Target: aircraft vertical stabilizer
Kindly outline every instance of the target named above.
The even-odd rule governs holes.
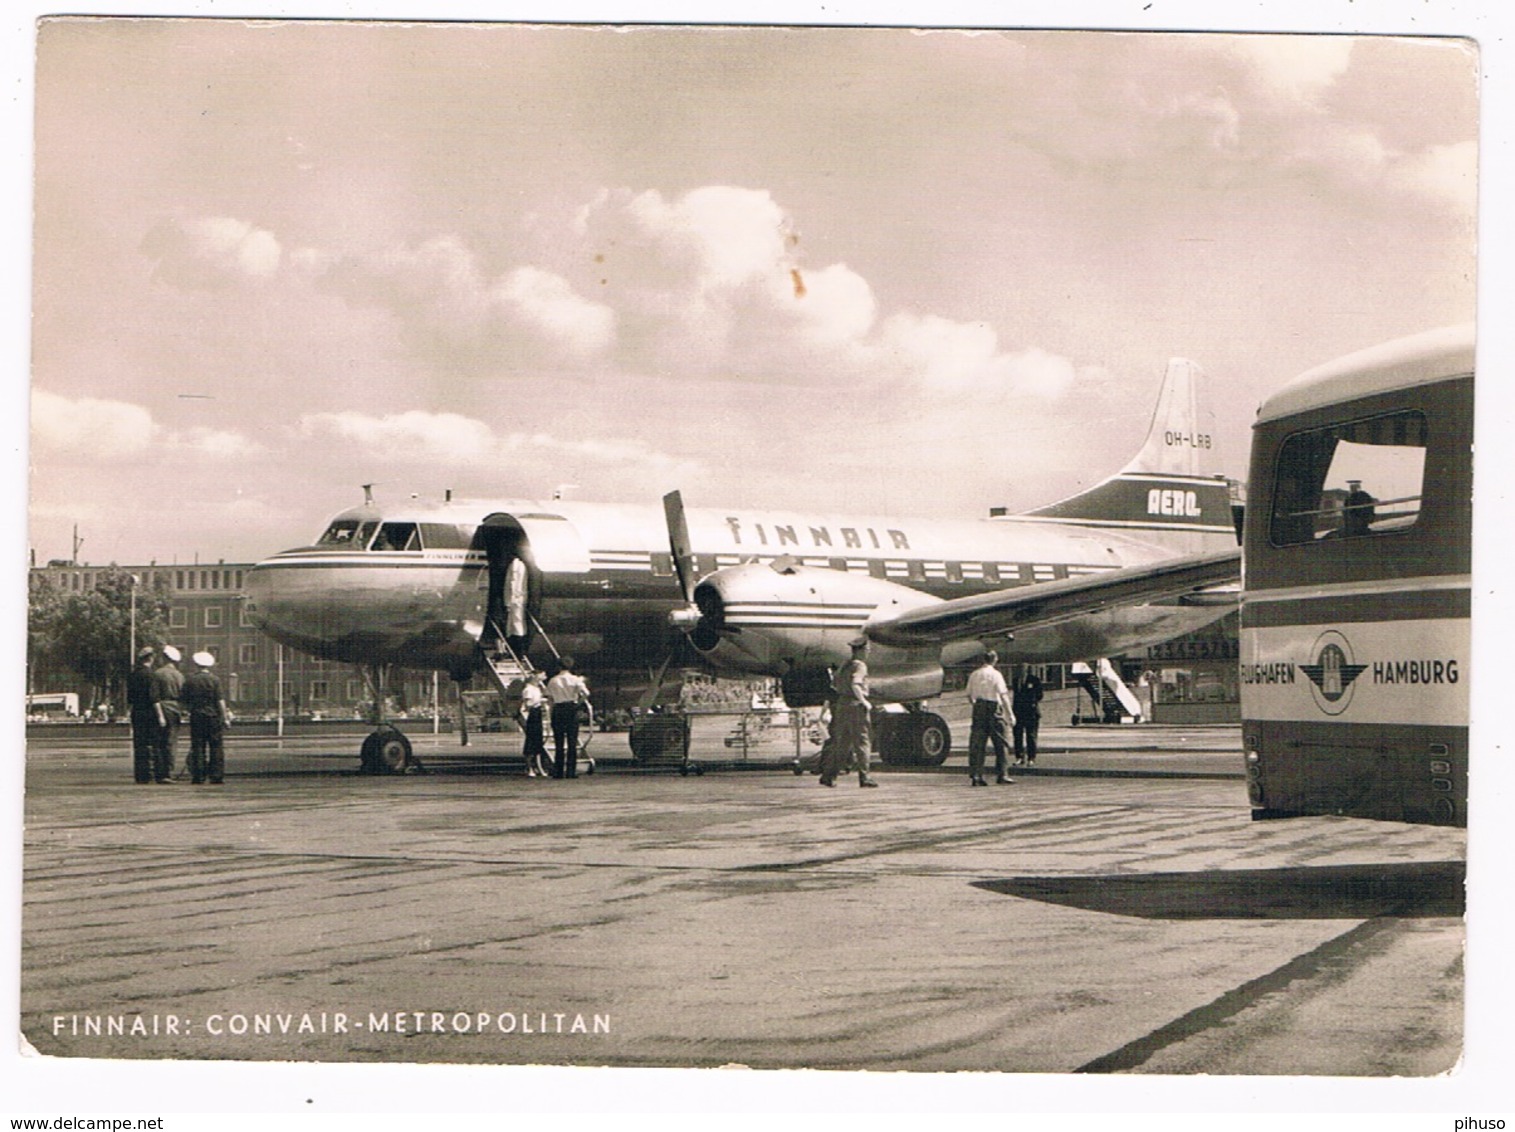
[[[1026,520],[1090,527],[1115,528],[1181,553],[1195,553],[1236,544],[1236,531],[1231,512],[1229,488],[1224,478],[1216,475],[1213,416],[1201,397],[1204,374],[1194,362],[1176,357],[1169,362],[1146,439],[1135,457],[1117,474],[1076,495],[1015,517]]]

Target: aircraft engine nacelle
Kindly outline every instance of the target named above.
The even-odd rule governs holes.
[[[696,585],[693,599],[699,615],[689,635],[694,646],[712,665],[727,672],[784,677],[790,706],[807,706],[789,699],[790,684],[797,699],[819,704],[829,683],[828,669],[840,665],[851,656],[851,644],[870,621],[938,602],[938,598],[882,579],[824,568],[802,566],[781,558],[772,564],[754,563],[719,570]],[[875,645],[869,655],[870,684],[878,698],[894,702],[923,699],[940,693],[943,676],[940,650],[934,647],[901,649]]]

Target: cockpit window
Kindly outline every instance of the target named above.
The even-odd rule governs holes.
[[[1420,513],[1426,442],[1425,416],[1417,412],[1402,412],[1296,434],[1286,439],[1278,455],[1270,534],[1274,546],[1292,545],[1328,538],[1351,538],[1399,531],[1414,526]]]
[[[357,520],[339,520],[333,521],[318,541],[317,545],[326,546],[332,545],[347,546],[353,545],[355,541],[354,537],[359,525]]]
[[[419,535],[416,523],[385,522],[381,526],[369,549],[376,551],[405,551],[422,549]]]

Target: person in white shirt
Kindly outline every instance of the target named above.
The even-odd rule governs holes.
[[[545,697],[541,672],[530,672],[521,690],[521,701],[519,716],[524,735],[523,753],[527,776],[548,776],[544,738],[543,706]]]
[[[972,706],[972,727],[969,744],[970,786],[987,786],[983,773],[987,742],[993,742],[996,758],[997,783],[1004,784],[1014,781],[1007,776],[1007,753],[1009,745],[1006,738],[1005,721],[1007,717],[1013,718],[1006,681],[997,669],[998,655],[990,650],[985,655],[983,664],[970,675],[967,686],[967,694]]]
[[[577,768],[579,720],[579,704],[590,705],[590,693],[586,682],[573,671],[573,658],[564,656],[560,661],[560,671],[547,682],[546,692],[551,704],[551,721],[555,743],[555,759],[552,771],[553,778],[577,778]]]

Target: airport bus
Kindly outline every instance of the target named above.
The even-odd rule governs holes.
[[[1311,370],[1281,388],[1261,405],[1254,427],[1244,539],[1240,682],[1247,786],[1254,818],[1333,814],[1385,820],[1467,825],[1474,339],[1471,325],[1433,331],[1372,348]]]

